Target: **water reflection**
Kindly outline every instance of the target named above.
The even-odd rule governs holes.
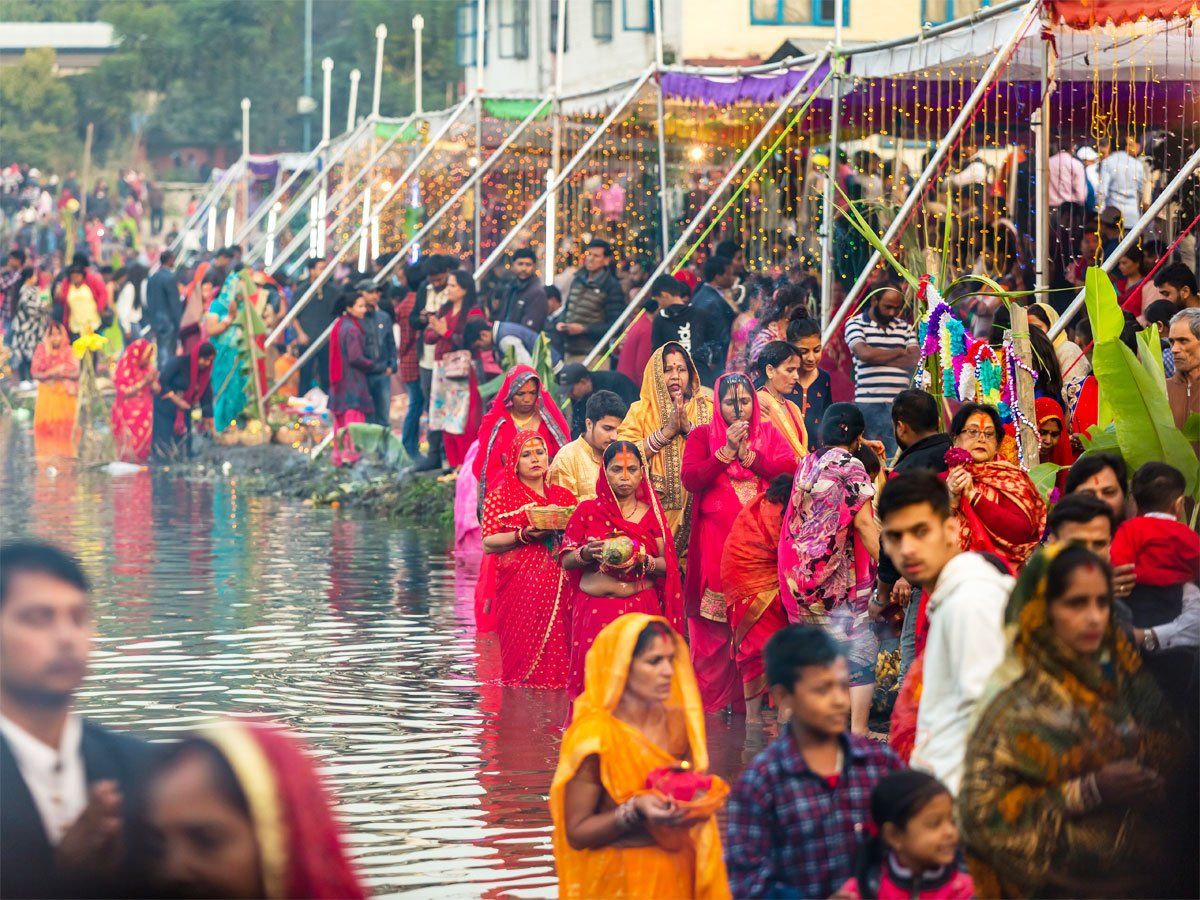
[[[78,471],[64,461],[35,465],[27,439],[0,433],[0,498],[3,534],[37,534],[61,543],[80,556],[94,580],[99,638],[80,706],[94,719],[166,740],[218,713],[270,713],[299,732],[323,761],[338,797],[352,853],[376,892],[450,896],[552,896],[555,884],[546,799],[567,706],[564,694],[501,688],[495,637],[474,635],[472,589],[479,559],[453,559],[442,534],[278,500],[248,496],[226,481],[203,482],[147,472],[121,477]],[[715,717],[709,724],[713,769],[730,776],[743,766],[744,728]]]

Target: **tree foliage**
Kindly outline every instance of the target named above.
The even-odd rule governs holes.
[[[303,120],[295,110],[304,86],[304,0],[5,0],[3,16],[8,21],[104,21],[113,25],[119,48],[91,72],[60,79],[52,78],[53,56],[47,50],[12,68],[0,80],[0,125],[4,156],[48,164],[77,151],[88,122],[94,123],[96,157],[121,156],[133,136],[164,145],[237,143],[241,122],[240,99],[251,98],[251,142],[254,153],[300,148]],[[332,121],[335,134],[345,126],[350,69],[361,70],[358,115],[370,113],[376,25],[387,25],[381,110],[384,115],[404,115],[413,109],[413,14],[424,16],[424,97],[426,109],[438,109],[461,80],[454,53],[454,2],[440,0],[314,0],[313,11],[312,94],[320,102],[322,89],[321,60],[328,55],[335,60],[332,87]],[[312,140],[320,137],[320,109],[311,116]]]

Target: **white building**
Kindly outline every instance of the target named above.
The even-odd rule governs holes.
[[[843,4],[843,41],[848,44],[888,39],[917,32],[924,23],[939,24],[988,6],[991,0],[662,0],[664,56],[668,62],[710,65],[747,65],[765,61],[786,43],[803,52],[820,49],[833,38],[835,11]],[[566,33],[562,88],[567,93],[586,90],[638,75],[655,59],[654,0],[566,0]],[[559,0],[486,0],[485,86],[489,92],[544,95],[553,86]],[[467,87],[474,87],[477,1],[460,2],[457,17],[458,61],[466,70]]]
[[[0,22],[0,66],[17,64],[27,50],[45,48],[53,49],[56,55],[55,64],[58,75],[76,74],[96,67],[104,57],[115,51],[118,46],[112,24],[101,22]]]

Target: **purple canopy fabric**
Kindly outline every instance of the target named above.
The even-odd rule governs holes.
[[[663,73],[661,77],[662,90],[667,99],[695,102],[718,106],[728,106],[741,102],[764,104],[782,99],[804,78],[806,69],[794,69],[770,76],[746,75],[726,81],[698,75],[670,72]],[[820,84],[828,70],[828,64],[823,64],[809,81],[812,88]]]
[[[249,159],[248,166],[251,176],[257,180],[274,180],[277,176],[280,169],[280,165],[278,161],[274,159],[268,159],[260,161]]]

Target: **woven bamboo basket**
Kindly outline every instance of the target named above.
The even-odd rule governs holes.
[[[526,509],[526,513],[532,527],[537,529],[561,531],[565,529],[575,507],[551,506],[533,506]]]

